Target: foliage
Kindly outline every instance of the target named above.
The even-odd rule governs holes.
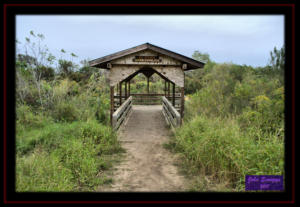
[[[210,57],[208,53],[202,53],[197,50],[193,53],[192,57],[194,57],[192,58],[196,60],[206,62],[204,63],[210,62]]]
[[[50,54],[46,46],[41,44],[45,36],[31,32],[24,45],[25,54],[17,53],[16,64],[16,150],[17,155],[16,164],[16,188],[17,192],[56,191],[92,191],[100,185],[111,183],[112,181],[106,170],[110,169],[117,158],[115,156],[122,150],[115,134],[109,126],[109,87],[106,74],[101,71],[89,67],[85,64],[82,68],[76,71],[78,66],[72,60],[78,56],[70,52],[71,59],[67,60],[65,56],[66,52],[63,48],[59,59]],[[57,68],[52,66],[56,60]]]
[[[217,64],[210,61],[201,72],[189,72],[186,77],[186,92],[191,93],[185,105],[185,112],[184,125],[176,131],[175,137],[170,144],[171,148],[182,155],[182,164],[188,175],[194,176],[192,189],[198,191],[235,191],[244,191],[244,179],[246,174],[271,174],[284,175],[284,88],[283,84],[284,58],[284,49],[275,49],[271,54],[271,62],[269,66],[254,68],[245,65],[225,64]],[[201,57],[201,53],[196,52],[196,56]]]

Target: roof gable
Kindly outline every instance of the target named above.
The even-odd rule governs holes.
[[[114,53],[91,61],[89,63],[90,66],[108,69],[107,64],[109,62],[123,57],[129,55],[142,51],[147,50],[151,50],[155,52],[159,53],[172,58],[181,62],[187,64],[187,68],[184,70],[190,70],[199,68],[203,68],[205,63],[200,61],[198,61],[188,57],[182,55],[163,48],[153,45],[149,43],[147,43],[131,48]]]

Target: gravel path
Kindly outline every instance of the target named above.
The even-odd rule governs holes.
[[[114,183],[110,186],[100,188],[99,191],[122,191],[126,192],[133,191],[144,191],[149,192],[154,191],[158,192],[167,191],[184,191],[185,178],[177,173],[177,167],[173,165],[176,161],[174,155],[167,150],[163,148],[162,144],[167,142],[170,134],[171,133],[166,124],[161,111],[163,106],[139,106],[137,105],[133,107],[132,113],[126,123],[120,130],[119,135],[119,139],[126,150],[125,156],[121,163],[117,166],[113,173],[114,175]]]

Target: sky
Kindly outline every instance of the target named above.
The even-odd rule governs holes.
[[[267,65],[270,58],[270,52],[274,47],[281,48],[284,43],[284,15],[72,15],[16,15],[16,39],[22,43],[17,45],[21,52],[25,42],[25,38],[30,36],[30,31],[34,31],[35,34],[43,34],[46,38],[42,41],[49,49],[49,51],[57,57],[61,56],[61,49],[63,49],[68,53],[63,58],[70,59],[70,52],[75,54],[79,57],[72,60],[78,63],[82,60],[87,59],[91,60],[142,44],[148,42],[155,45],[178,53],[192,58],[193,52],[197,50],[203,53],[208,53],[213,61],[220,63],[229,62],[254,66],[254,67]]]

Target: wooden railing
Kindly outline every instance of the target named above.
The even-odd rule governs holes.
[[[173,107],[171,103],[166,97],[162,97],[162,105],[163,107],[162,112],[168,124],[175,128],[179,126],[180,126],[181,119],[180,115],[177,110]]]
[[[132,96],[133,100],[133,104],[138,105],[160,105],[161,103],[162,97],[166,94],[152,93],[148,94],[146,93],[142,93],[138,94],[134,93],[129,94]],[[175,107],[179,112],[180,110],[180,105],[181,103],[180,96],[181,98],[180,93],[176,93],[175,96]],[[116,110],[120,105],[120,98],[119,94],[118,94],[114,96],[114,110]],[[168,96],[167,98],[171,103],[172,101],[172,95],[171,93],[169,98]],[[126,96],[122,96],[122,103],[126,100]]]
[[[161,103],[161,96],[162,98],[163,94],[150,94],[144,93],[146,94],[140,93],[142,94],[131,94],[133,97],[133,104],[138,105],[160,105]]]
[[[122,103],[122,104],[113,114],[112,122],[112,126],[114,130],[118,130],[121,125],[127,117],[132,108],[132,96],[130,96],[126,101]]]

